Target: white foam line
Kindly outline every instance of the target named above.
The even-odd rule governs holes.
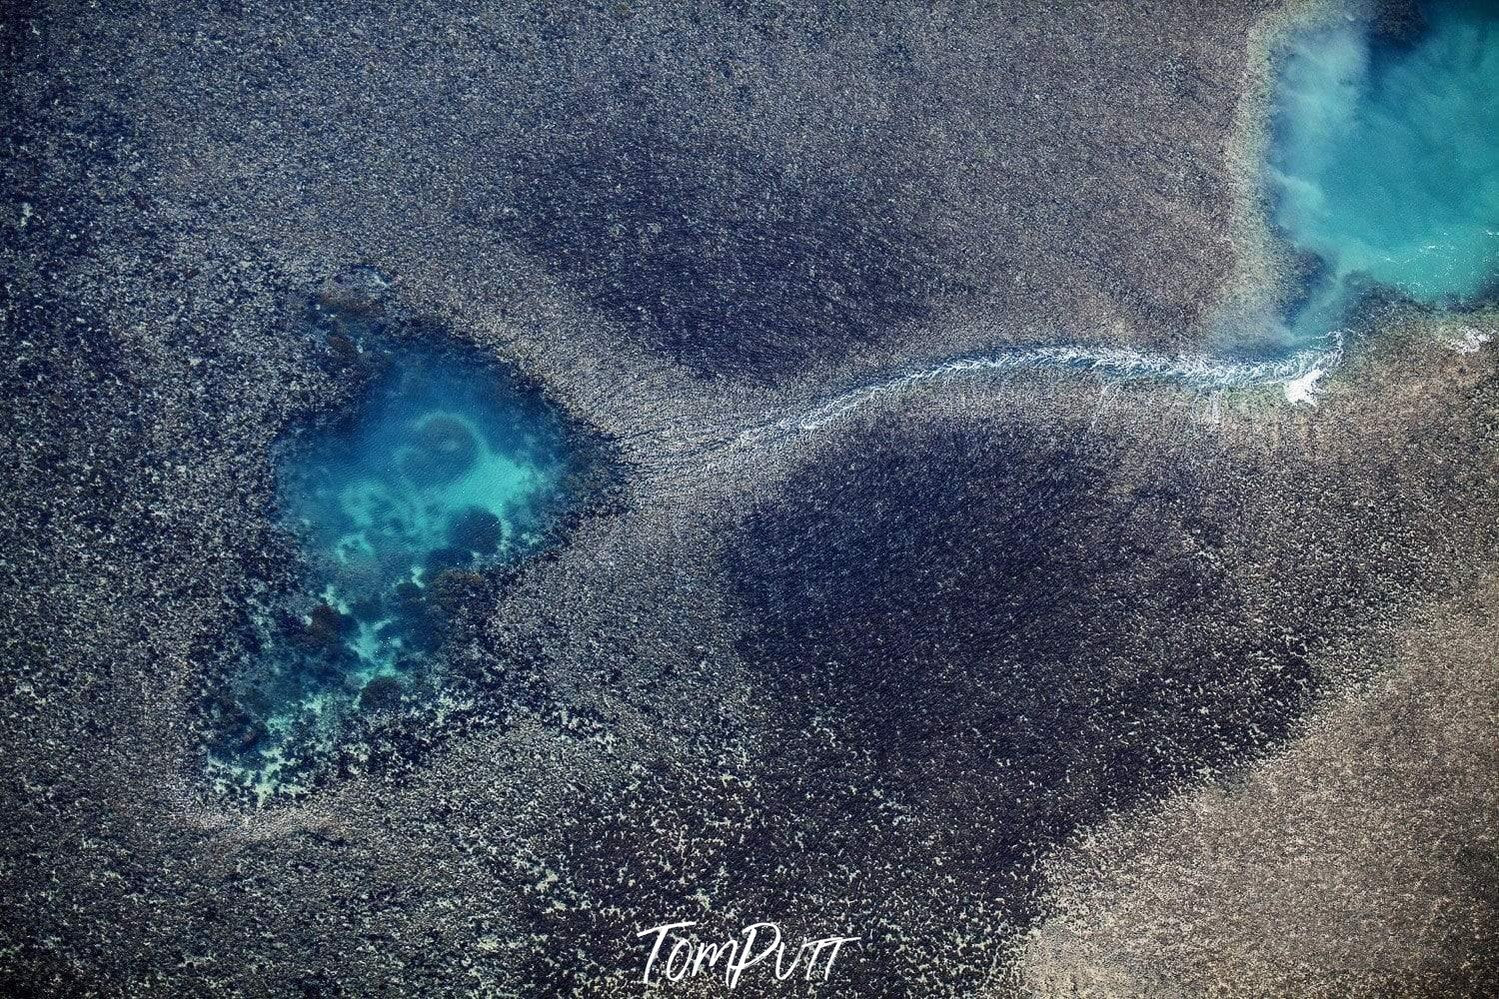
[[[1166,381],[1203,391],[1281,386],[1292,404],[1315,404],[1316,385],[1341,359],[1341,334],[1330,334],[1328,346],[1302,350],[1273,361],[1236,361],[1200,355],[1159,355],[1119,348],[1076,346],[1049,346],[1011,350],[985,356],[957,358],[858,388],[766,429],[788,432],[816,430],[880,396],[909,389],[928,382],[1019,371],[1049,371],[1092,375],[1108,381]],[[758,436],[759,429],[746,432]]]

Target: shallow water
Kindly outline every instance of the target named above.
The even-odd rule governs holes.
[[[463,570],[519,555],[538,543],[540,523],[555,503],[566,461],[561,426],[544,407],[479,359],[412,347],[390,356],[388,368],[348,420],[307,433],[290,446],[279,476],[286,522],[304,541],[324,601],[344,615],[339,625],[360,669],[389,670],[399,665],[403,652],[428,644],[419,624],[401,613],[402,606],[446,570]]]
[[[1291,345],[1304,344],[1339,326],[1364,294],[1378,288],[1432,308],[1460,308],[1492,296],[1499,271],[1499,2],[1420,3],[1423,22],[1404,38],[1379,37],[1368,17],[1351,15],[1300,33],[1291,40],[1280,62],[1268,178],[1275,224],[1295,248],[1313,256],[1319,267],[1289,319]]]
[[[487,570],[516,561],[544,546],[559,517],[573,500],[570,474],[581,461],[568,427],[532,388],[475,351],[428,343],[373,347],[358,364],[372,377],[355,404],[337,418],[296,428],[275,452],[280,520],[298,541],[306,573],[300,591],[272,598],[251,613],[252,647],[229,695],[217,707],[218,733],[212,750],[229,783],[275,791],[294,772],[331,747],[352,719],[396,711],[443,689],[437,653],[464,601],[484,591]]]

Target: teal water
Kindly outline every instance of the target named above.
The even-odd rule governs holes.
[[[430,702],[445,687],[440,650],[465,602],[483,599],[494,568],[517,562],[547,544],[573,495],[582,458],[570,429],[539,394],[508,371],[471,349],[409,343],[367,349],[357,365],[368,383],[354,404],[337,416],[293,429],[275,451],[280,520],[299,545],[304,579],[299,591],[266,599],[249,614],[249,648],[228,692],[215,698],[209,713],[217,729],[209,752],[220,782],[266,795],[293,785],[299,773],[327,758],[354,725]]]
[[[1293,246],[1317,260],[1317,272],[1288,320],[1292,345],[1304,344],[1338,327],[1363,295],[1376,288],[1434,308],[1462,308],[1492,297],[1499,268],[1499,1],[1427,3],[1415,5],[1421,20],[1402,38],[1379,37],[1369,18],[1355,13],[1293,37],[1279,63],[1268,177],[1275,224]]]
[[[391,355],[386,372],[348,420],[309,432],[290,446],[278,477],[285,521],[304,543],[324,607],[336,609],[343,650],[352,656],[351,666],[362,673],[398,671],[404,655],[429,648],[433,640],[422,615],[409,612],[427,588],[446,571],[461,571],[518,556],[539,544],[544,517],[555,506],[566,463],[562,428],[544,407],[483,361],[418,348]]]

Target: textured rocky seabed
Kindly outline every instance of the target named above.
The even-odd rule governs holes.
[[[5,74],[0,198],[5,461],[0,520],[0,994],[23,996],[593,996],[726,994],[721,976],[642,986],[642,928],[689,918],[705,940],[773,919],[792,937],[858,935],[825,983],[746,973],[736,994],[868,996],[1480,996],[1499,991],[1499,187],[1498,12],[1488,3],[1037,5],[415,3],[378,12],[354,5],[12,3],[0,16]]]

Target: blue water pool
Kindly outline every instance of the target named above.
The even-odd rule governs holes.
[[[1493,296],[1499,266],[1499,1],[1417,3],[1415,21],[1397,34],[1377,31],[1373,18],[1356,12],[1301,32],[1291,39],[1280,58],[1268,176],[1275,225],[1294,246],[1316,260],[1316,272],[1289,322],[1294,340],[1308,341],[1338,326],[1363,294],[1376,287],[1433,308],[1465,307]]]
[[[568,462],[562,425],[541,402],[480,358],[410,346],[384,359],[386,370],[347,419],[304,432],[288,443],[278,476],[285,523],[302,539],[319,588],[320,610],[341,637],[340,652],[359,673],[399,671],[404,656],[428,648],[435,639],[418,609],[426,590],[446,572],[459,572],[518,557],[539,545],[545,524],[563,499],[559,493]]]
[[[351,405],[292,429],[274,450],[279,522],[296,542],[303,583],[295,590],[261,597],[247,615],[245,650],[228,686],[211,700],[211,766],[220,782],[267,795],[326,761],[349,732],[428,703],[450,687],[441,651],[464,612],[484,613],[493,605],[498,577],[556,539],[565,513],[577,504],[596,448],[530,385],[482,353],[442,338],[393,340],[377,336],[364,343],[344,376],[364,384]]]

